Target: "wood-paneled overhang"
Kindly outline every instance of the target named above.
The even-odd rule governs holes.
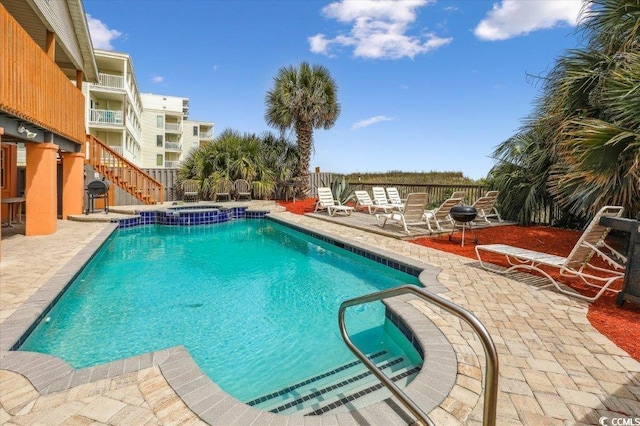
[[[81,0],[0,0],[0,49],[3,53],[0,58],[0,120],[5,128],[5,142],[12,142],[13,137],[19,141],[40,142],[52,142],[60,145],[60,149],[75,152],[80,148],[69,145],[84,144],[86,135],[84,98],[81,89],[83,80],[94,83],[98,81],[98,72],[86,18]],[[24,124],[37,135],[29,140],[21,133],[15,133]]]

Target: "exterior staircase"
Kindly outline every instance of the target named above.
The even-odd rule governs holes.
[[[162,184],[156,180],[112,149],[106,144],[92,135],[87,135],[85,164],[90,165],[113,184],[119,187],[140,201],[144,204],[150,205],[164,202],[164,188]]]

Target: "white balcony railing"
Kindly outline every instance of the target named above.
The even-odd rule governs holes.
[[[123,111],[108,110],[96,109],[90,109],[90,122],[93,123],[121,125],[123,124]]]
[[[199,138],[202,139],[213,139],[213,132],[211,131],[207,131],[209,132],[200,132],[199,134]]]
[[[99,73],[99,81],[97,85],[103,87],[113,88],[118,89],[125,89],[124,80],[122,76],[107,74],[103,73]]]
[[[167,168],[178,168],[180,162],[178,161],[165,161],[164,163],[164,167]]]
[[[181,123],[165,123],[165,130],[170,131],[178,132],[182,132],[182,127]]]
[[[165,142],[165,149],[172,150],[176,150],[181,151],[182,149],[182,144],[177,142]]]

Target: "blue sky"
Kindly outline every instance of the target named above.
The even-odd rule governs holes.
[[[314,131],[314,152],[310,165],[327,172],[460,171],[474,180],[485,177],[494,163],[490,156],[495,147],[518,130],[540,93],[541,83],[527,75],[545,75],[564,51],[580,46],[581,38],[575,31],[583,0],[397,0],[357,0],[351,1],[281,0],[84,0],[94,47],[128,53],[132,59],[140,92],[186,97],[190,99],[190,119],[214,122],[216,134],[227,128],[259,134],[270,129],[264,118],[266,92],[273,87],[273,78],[280,68],[306,62],[325,66],[337,82],[341,114],[333,128]]]

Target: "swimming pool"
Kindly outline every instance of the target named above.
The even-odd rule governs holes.
[[[226,391],[244,401],[271,390],[353,359],[341,340],[337,325],[337,308],[344,299],[405,283],[418,284],[416,278],[319,241],[267,220],[241,221],[193,227],[152,226],[118,231],[74,282],[59,302],[20,348],[57,355],[77,368],[177,345],[185,345],[202,369]],[[384,308],[380,305],[368,305],[354,310],[348,318],[349,330],[367,353],[382,348],[396,353],[401,350],[395,340],[383,332]]]

